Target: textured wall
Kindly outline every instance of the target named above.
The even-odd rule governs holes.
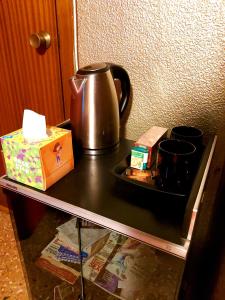
[[[152,125],[164,126],[170,128],[178,124],[185,124],[199,127],[208,133],[225,132],[225,76],[224,61],[225,39],[225,2],[221,0],[163,0],[159,1],[153,0],[77,0],[78,38],[78,45],[79,67],[93,62],[110,61],[123,65],[130,75],[133,96],[128,120],[126,126],[126,137],[135,139]]]

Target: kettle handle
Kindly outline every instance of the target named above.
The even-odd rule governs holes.
[[[119,79],[121,83],[121,91],[122,93],[121,98],[119,101],[119,110],[120,116],[121,118],[127,106],[129,100],[130,94],[130,80],[128,74],[121,66],[114,64],[109,64],[113,79]]]

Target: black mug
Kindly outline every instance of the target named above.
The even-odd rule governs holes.
[[[202,150],[203,142],[203,131],[198,128],[190,126],[178,126],[173,128],[172,128],[170,137],[176,139],[183,140],[187,141],[195,145],[197,151],[199,152]]]
[[[196,148],[192,143],[182,140],[171,139],[167,139],[160,142],[158,146],[157,158],[156,165],[157,174],[156,179],[156,183],[158,187],[166,191],[176,192],[181,193],[186,193],[190,189],[193,177],[194,172],[193,171]]]

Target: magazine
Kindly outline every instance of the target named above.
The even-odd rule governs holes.
[[[74,217],[67,222],[57,227],[58,233],[58,237],[69,245],[78,249],[78,236],[77,223],[77,219],[78,218]],[[107,229],[101,228],[96,228],[85,226],[86,227],[81,227],[81,235],[82,249],[90,249],[93,244],[111,232]]]
[[[158,267],[158,261],[156,251],[148,246],[133,239],[125,237],[115,232],[111,232],[105,229],[86,227],[81,229],[82,244],[84,247],[80,255],[78,245],[76,242],[77,236],[76,223],[76,218],[74,218],[58,227],[58,233],[54,238],[43,250],[40,258],[36,261],[40,267],[50,272],[56,276],[69,283],[74,284],[80,275],[80,258],[82,258],[83,268],[83,275],[85,279],[90,281],[97,286],[115,297],[119,299],[127,300],[148,299],[151,295],[151,288],[149,288],[149,283],[153,277]]]
[[[65,265],[55,260],[50,257],[44,256],[42,256],[38,258],[36,262],[37,266],[51,273],[55,276],[71,284],[75,284],[80,275],[80,272],[76,271],[76,270]]]

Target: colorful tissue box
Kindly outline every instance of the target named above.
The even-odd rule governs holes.
[[[52,126],[47,128],[47,133],[48,137],[38,142],[27,142],[23,136],[22,129],[20,129],[11,133],[1,137],[1,142],[6,168],[7,176],[12,179],[41,190],[45,190],[69,172],[74,168],[74,163],[71,132],[72,131]]]

